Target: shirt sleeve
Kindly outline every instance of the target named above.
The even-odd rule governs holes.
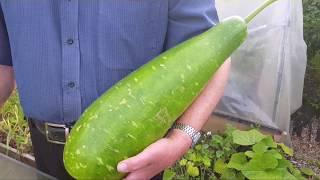
[[[2,8],[0,3],[0,65],[3,65],[12,66],[12,62],[10,46],[9,41],[8,35],[6,27],[3,13]]]
[[[215,6],[215,0],[169,0],[169,19],[167,33],[166,38],[165,49],[168,49],[176,45],[181,42],[201,33],[205,31],[218,23],[219,21],[218,15]]]

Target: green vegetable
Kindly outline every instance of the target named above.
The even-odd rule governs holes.
[[[231,17],[223,21],[213,28],[165,52],[140,68],[116,84],[93,103],[82,115],[72,130],[65,146],[64,155],[64,163],[67,170],[72,176],[78,179],[119,179],[125,176],[125,174],[118,173],[116,169],[118,162],[132,156],[136,155],[149,145],[164,136],[174,122],[187,108],[199,94],[216,71],[220,66],[243,42],[247,35],[247,24],[260,10],[276,0],[270,0],[257,10],[245,20],[239,17]],[[190,170],[196,174],[195,168]]]

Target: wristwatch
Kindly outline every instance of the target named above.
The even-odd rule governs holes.
[[[185,124],[179,123],[174,123],[174,124],[171,129],[177,129],[181,130],[187,134],[192,140],[192,146],[190,147],[194,147],[200,138],[201,137],[201,133],[197,131],[197,130],[190,126]]]

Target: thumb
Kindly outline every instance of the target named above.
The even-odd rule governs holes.
[[[131,172],[144,167],[150,164],[151,163],[151,159],[152,157],[150,153],[146,150],[137,155],[129,158],[118,163],[117,170],[120,172],[124,173]]]

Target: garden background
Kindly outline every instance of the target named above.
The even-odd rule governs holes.
[[[294,151],[295,151],[294,156],[293,163],[300,167],[309,167],[314,170],[317,174],[320,174],[320,103],[320,0],[303,0],[304,16],[304,35],[306,43],[308,47],[308,61],[304,88],[303,101],[303,105],[297,112],[292,115],[291,126],[291,132]],[[24,119],[23,113],[19,103],[18,92],[15,92],[0,111],[0,142],[4,144],[8,147],[12,147],[18,150],[19,153],[28,153],[32,154],[32,148],[30,140],[30,136],[26,122]]]

